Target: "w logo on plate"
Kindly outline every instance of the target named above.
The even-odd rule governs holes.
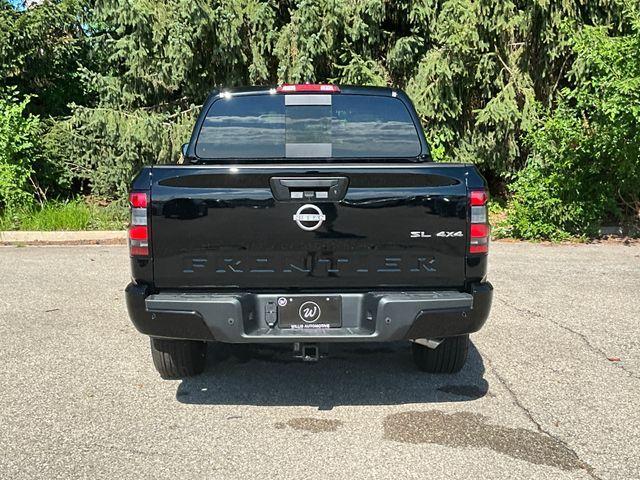
[[[321,309],[317,303],[311,301],[307,301],[300,306],[299,311],[299,316],[304,322],[309,323],[313,323],[317,321],[320,317],[321,313]]]

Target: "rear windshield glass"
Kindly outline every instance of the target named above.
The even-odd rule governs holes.
[[[338,158],[415,157],[421,153],[421,146],[417,132],[409,112],[401,100],[393,97],[339,94],[333,95],[304,94],[286,95],[277,94],[240,96],[218,99],[209,109],[196,143],[196,155],[201,158],[221,159],[228,158],[291,158],[316,157]]]

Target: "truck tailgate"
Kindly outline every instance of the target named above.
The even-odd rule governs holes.
[[[271,290],[298,288],[302,290],[413,289],[460,287],[464,284],[468,209],[464,165],[414,164],[352,166],[325,163],[298,165],[226,166],[153,166],[151,192],[151,242],[155,286],[166,289]]]

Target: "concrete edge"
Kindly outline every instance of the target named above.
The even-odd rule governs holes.
[[[126,244],[127,240],[127,231],[0,231],[0,244],[7,245],[54,245],[77,244]]]

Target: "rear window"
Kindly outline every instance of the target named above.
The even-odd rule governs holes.
[[[230,158],[294,158],[315,157],[338,158],[415,157],[421,153],[421,146],[415,126],[407,108],[401,100],[393,97],[340,94],[333,95],[311,94],[287,94],[236,96],[220,99],[214,102],[207,113],[196,143],[196,155],[201,158],[221,159]]]

